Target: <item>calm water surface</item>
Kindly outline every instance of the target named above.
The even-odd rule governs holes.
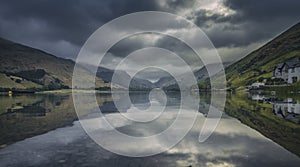
[[[300,152],[299,99],[292,97],[286,97],[280,98],[272,96],[260,95],[238,94],[228,95],[225,112],[215,132],[203,143],[198,143],[198,137],[210,103],[209,94],[201,94],[200,100],[194,99],[200,104],[199,113],[195,125],[185,138],[173,148],[163,153],[153,156],[142,158],[129,158],[109,152],[99,146],[92,140],[88,136],[77,121],[77,116],[74,110],[71,94],[36,94],[32,95],[18,95],[10,97],[5,95],[0,96],[0,166],[100,166],[250,166],[300,166]],[[132,121],[126,121],[121,118],[109,94],[97,94],[97,99],[99,106],[107,118],[116,126],[119,131],[135,136],[145,136],[158,133],[168,127],[174,118],[155,122],[156,126],[150,129],[144,124],[138,124]],[[160,97],[155,97],[149,100],[148,95],[143,93],[134,93],[130,95],[133,106],[125,102],[121,112],[132,114],[133,107],[147,109],[153,100],[158,107],[161,101]],[[169,93],[167,97],[167,104],[166,111],[175,112],[180,106],[180,93]],[[118,143],[119,149],[144,148],[140,146],[131,146],[126,143]],[[106,127],[100,127],[101,132],[104,136],[109,133],[110,129]],[[150,146],[162,144],[160,140],[152,143],[144,143]],[[86,103],[87,110],[94,110],[94,107]],[[122,101],[122,93],[118,99]],[[187,104],[184,108],[189,109]]]

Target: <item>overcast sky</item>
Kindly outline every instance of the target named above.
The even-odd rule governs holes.
[[[300,0],[251,0],[247,1],[235,0],[63,0],[26,0],[22,1],[18,0],[0,0],[0,36],[4,38],[46,51],[60,57],[75,59],[81,47],[89,36],[102,25],[113,19],[129,13],[141,11],[163,11],[168,12],[182,16],[193,22],[205,32],[218,50],[220,55],[225,62],[233,62],[262,45],[293,25],[300,21]],[[157,37],[148,35],[124,40],[112,49],[111,54],[113,58],[117,58],[124,54],[146,46],[160,46],[168,49],[172,48],[185,54],[190,52],[184,46],[165,37]]]

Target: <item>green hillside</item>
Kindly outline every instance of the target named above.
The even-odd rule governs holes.
[[[2,73],[0,73],[0,88],[4,88],[13,89],[11,88],[20,89],[27,89],[38,88],[42,88],[42,85],[40,85],[31,81],[29,81],[23,78],[15,76],[9,75]]]
[[[72,80],[73,70],[75,63],[71,60],[60,58],[47,53],[40,50],[29,47],[19,44],[0,38],[0,82],[1,80],[0,87],[3,90],[15,88],[16,89],[44,89],[48,90],[66,88],[72,88]],[[101,78],[96,78],[96,87],[106,86]],[[89,71],[81,68],[82,76],[87,77],[92,77]]]
[[[291,59],[300,58],[300,23],[298,23],[277,37],[260,48],[256,50],[240,60],[226,68],[226,72],[228,87],[235,89],[239,89],[251,84],[254,82],[259,81],[264,79],[268,79],[272,77],[273,73],[272,74],[273,69],[277,64]]]

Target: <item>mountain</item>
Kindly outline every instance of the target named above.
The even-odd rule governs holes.
[[[169,89],[172,88],[178,88],[178,84],[176,87],[176,82],[175,78],[171,76],[166,76],[168,77],[163,77],[161,78],[156,82],[155,83],[156,86],[160,88],[168,89],[169,87]]]
[[[101,78],[107,83],[112,82],[112,77],[115,72],[116,79],[114,83],[123,87],[127,87],[127,86],[123,84],[130,81],[130,83],[129,88],[133,90],[140,90],[151,89],[155,88],[155,85],[151,82],[147,80],[138,78],[133,76],[132,81],[130,76],[127,72],[118,70],[118,71],[111,70],[103,67],[99,67],[96,75]]]
[[[71,60],[60,58],[40,50],[19,44],[13,42],[2,38],[0,38],[0,60],[1,58],[0,67],[0,88],[3,89],[36,89],[40,90],[51,89],[72,88],[72,80],[73,70],[75,63]],[[86,77],[92,77],[91,73],[87,70],[83,68],[80,68],[80,72]],[[96,87],[101,87],[106,85],[101,78],[96,78]]]
[[[170,76],[168,77],[164,77],[159,80],[155,83],[156,86],[165,89],[178,89],[178,86],[176,81],[174,77]],[[206,67],[209,67],[212,68],[217,66],[214,64],[209,64],[204,67],[203,67],[197,70],[193,71],[195,77],[197,81],[197,82],[201,82],[207,80],[209,78],[208,75],[208,74]],[[186,75],[188,74],[182,74],[178,77],[181,81],[185,81]],[[229,65],[229,63],[225,63],[223,64],[225,67]]]
[[[179,88],[178,83],[173,76],[169,76],[167,77],[163,77],[158,80],[155,84],[156,86],[161,88],[165,90],[178,90]],[[196,77],[197,81],[200,82],[208,78],[208,74],[206,69],[207,68],[203,67],[202,68],[193,72],[195,77]],[[188,74],[187,73],[183,73],[185,74],[182,74],[177,77],[179,80],[184,82],[186,79]]]
[[[235,89],[241,89],[248,85],[252,84],[252,83],[257,81],[261,81],[265,79],[268,80],[272,77],[274,67],[278,64],[290,60],[300,58],[300,22],[287,30],[260,48],[254,51],[245,57],[233,64],[226,68],[226,74],[228,87]]]

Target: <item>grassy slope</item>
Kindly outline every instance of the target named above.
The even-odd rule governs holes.
[[[300,22],[294,26],[260,48],[242,59],[226,68],[227,82],[228,80],[228,86],[232,88],[236,88],[243,87],[252,83],[256,81],[260,78],[268,78],[272,77],[272,72],[274,67],[279,63],[292,59],[296,58],[300,58]]]
[[[75,63],[71,60],[60,58],[47,53],[40,50],[29,47],[19,44],[0,38],[0,72],[13,73],[30,70],[40,69],[44,69],[48,75],[41,79],[44,85],[48,85],[51,81],[55,81],[55,79],[59,79],[64,85],[71,87],[72,85],[72,77],[74,65]],[[96,78],[96,87],[104,86],[104,81],[100,78]],[[82,69],[82,76],[90,76],[89,71]],[[6,88],[11,87],[8,83],[2,86]],[[6,78],[3,78],[3,75],[1,75],[1,80],[6,80]],[[23,84],[23,86],[27,87],[27,84]]]
[[[13,76],[6,76],[6,74],[0,73],[0,87],[3,88],[11,88],[9,89],[14,88],[18,89],[35,88],[42,88],[42,85],[40,85],[36,83],[26,80],[23,80],[22,79],[22,78],[17,77]],[[19,82],[21,83],[16,82],[17,79],[21,80],[23,81]]]

